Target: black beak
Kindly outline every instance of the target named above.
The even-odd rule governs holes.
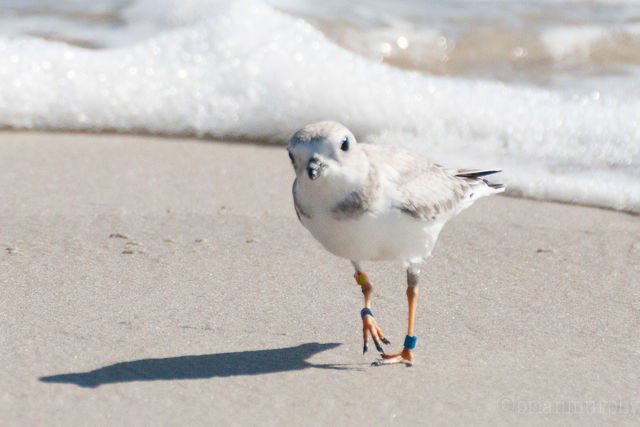
[[[307,172],[310,179],[313,180],[317,179],[322,173],[326,166],[317,156],[313,156],[309,161],[307,168]]]

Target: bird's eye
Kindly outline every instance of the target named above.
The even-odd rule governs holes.
[[[349,138],[345,136],[342,142],[341,149],[343,151],[347,151],[349,148]]]
[[[291,152],[289,151],[288,150],[288,154],[292,164],[296,163],[294,162],[294,158]]]

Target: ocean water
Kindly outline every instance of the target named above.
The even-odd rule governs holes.
[[[570,0],[563,1],[469,0],[405,1],[359,0],[353,1],[257,0],[223,1],[111,0],[55,2],[51,0],[0,0],[0,128],[136,132],[255,140],[282,143],[302,124],[327,119],[342,121],[364,142],[403,146],[449,166],[499,168],[511,194],[640,212],[640,1]]]

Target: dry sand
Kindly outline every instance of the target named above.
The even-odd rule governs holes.
[[[612,211],[504,197],[484,198],[448,225],[423,272],[416,330],[419,337],[415,366],[370,367],[376,352],[361,356],[361,294],[352,277],[350,263],[326,253],[296,220],[290,194],[293,173],[283,147],[134,136],[0,132],[0,425],[433,425],[636,424],[640,418],[640,218]],[[396,351],[402,342],[406,320],[405,279],[400,265],[367,263],[367,270],[374,284],[373,312]]]

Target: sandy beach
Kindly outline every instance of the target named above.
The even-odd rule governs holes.
[[[283,147],[146,136],[5,132],[0,132],[0,385],[0,424],[13,426],[52,425],[304,425],[534,425],[637,424],[640,416],[640,217],[607,210],[499,196],[481,200],[445,227],[433,256],[423,269],[416,327],[418,339],[415,366],[370,367],[375,351],[362,357],[361,320],[362,297],[348,261],[331,256],[297,222],[291,199],[292,170]],[[373,311],[395,350],[400,348],[406,321],[405,276],[401,266],[391,263],[366,263],[374,288]]]

